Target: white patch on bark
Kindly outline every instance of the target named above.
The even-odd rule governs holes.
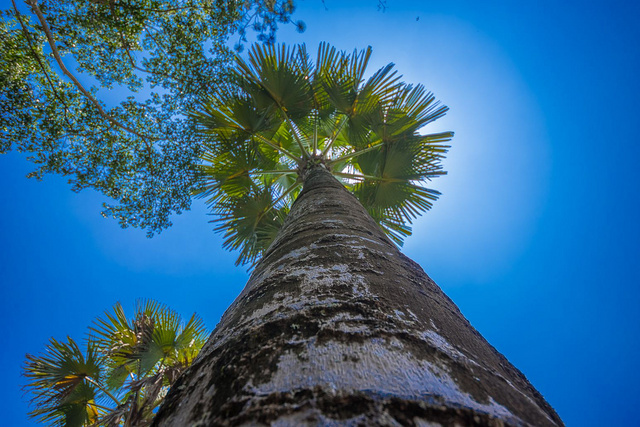
[[[338,325],[334,325],[332,329],[346,333],[357,334],[368,334],[372,331],[368,326],[363,324],[353,325],[348,325],[344,323],[339,323]]]
[[[373,298],[363,276],[349,272],[349,266],[345,264],[336,264],[330,267],[302,265],[298,267],[288,267],[287,272],[283,279],[299,278],[299,288],[293,296],[283,292],[276,293],[267,304],[242,317],[242,323],[264,318],[274,312],[279,312],[281,317],[288,317],[288,313],[282,309],[286,307],[294,311],[299,311],[305,307],[331,304],[341,302],[333,298],[319,298],[315,296],[322,292],[323,288],[328,289],[340,284],[346,284],[350,286],[354,297],[364,297]],[[301,248],[298,253],[305,253]]]
[[[314,296],[309,297],[302,299],[293,297],[288,295],[284,298],[276,299],[271,303],[264,304],[261,308],[255,310],[247,316],[243,316],[242,323],[268,318],[271,320],[290,317],[292,313],[298,312],[308,307],[331,306],[343,302],[342,300],[331,298],[324,298],[320,299]],[[276,312],[273,316],[269,317],[270,314]]]
[[[309,254],[316,246],[312,244],[308,247],[302,247],[291,251],[282,257],[278,260],[278,264],[282,263],[282,261],[292,258],[296,259],[305,260],[316,258],[318,256],[311,254]],[[303,255],[307,255],[303,259],[302,258]]]
[[[331,243],[322,243],[321,247],[327,249],[332,247],[339,248],[340,251],[344,251],[349,250],[355,254],[357,259],[362,260],[369,258],[365,252],[371,254],[376,254],[382,257],[392,256],[393,254],[385,250],[378,250],[362,244],[361,243],[360,239],[374,242],[373,240],[361,237],[354,238],[352,235],[350,240],[329,244]],[[384,275],[383,271],[370,269],[371,271],[379,275]],[[309,246],[309,248],[316,248],[321,246],[314,243]],[[379,245],[386,249],[386,246],[380,244],[380,242],[375,242]],[[336,235],[335,236],[343,237],[346,235]],[[338,253],[338,259],[341,257],[340,253]]]
[[[346,234],[339,234],[337,232],[334,236],[343,238],[347,239],[353,243],[361,243],[360,241],[368,242],[376,246],[382,247],[387,250],[380,252],[392,257],[394,254],[388,250],[389,246],[382,241],[378,239],[374,239],[360,235]],[[366,249],[371,249],[368,245]]]
[[[300,286],[301,294],[306,296],[320,290],[324,287],[331,288],[339,284],[346,284],[351,286],[353,294],[358,297],[372,296],[369,291],[367,283],[362,275],[349,272],[349,266],[345,264],[336,264],[330,267],[320,266],[304,266],[290,268],[287,277],[303,277]]]
[[[457,360],[462,359],[470,362],[477,365],[477,363],[473,361],[466,356],[449,343],[446,339],[434,331],[428,330],[421,333],[421,338],[430,343],[442,352],[448,355],[453,359]]]
[[[507,409],[490,398],[488,403],[477,402],[473,397],[459,388],[446,369],[428,361],[416,359],[410,352],[404,350],[401,342],[392,337],[392,343],[378,338],[361,343],[329,341],[321,345],[316,345],[315,341],[310,341],[303,353],[286,352],[280,358],[276,370],[272,375],[270,381],[252,387],[251,392],[263,396],[277,392],[289,392],[300,388],[311,389],[318,386],[325,390],[358,391],[366,392],[374,389],[377,395],[391,395],[402,398],[423,400],[432,396],[437,403],[443,400],[449,405],[457,405],[468,408],[519,424],[522,422]]]
[[[347,321],[360,321],[365,319],[362,315],[358,314],[354,315],[350,313],[346,313],[342,312],[335,315],[331,318],[323,322],[322,321],[323,325],[330,324]]]
[[[397,309],[395,309],[394,312],[396,314],[397,318],[403,321],[404,322],[406,322],[405,313]]]
[[[416,314],[413,312],[408,308],[406,308],[406,310],[411,318],[415,321],[417,321],[419,320]]]
[[[414,417],[413,421],[415,422],[416,426],[417,427],[442,427],[442,424],[441,424],[437,422],[427,421],[417,417]]]

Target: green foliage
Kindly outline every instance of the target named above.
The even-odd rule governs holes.
[[[443,172],[440,164],[452,132],[422,136],[421,129],[447,111],[423,87],[404,84],[391,63],[366,78],[371,48],[349,54],[322,43],[313,62],[305,47],[273,46],[277,24],[291,22],[293,0],[208,1],[114,0],[26,0],[27,12],[14,8],[3,13],[0,31],[0,153],[12,148],[28,153],[38,168],[29,176],[40,178],[51,172],[66,175],[76,191],[90,187],[111,198],[102,215],[116,217],[122,226],[144,227],[150,236],[170,225],[170,214],[189,209],[194,193],[207,197],[216,218],[216,230],[225,233],[225,247],[240,250],[239,263],[253,262],[269,246],[299,191],[305,170],[320,163],[332,171],[358,197],[363,205],[397,243],[410,234],[410,221],[433,204],[439,193],[422,185]],[[226,46],[234,31],[242,44],[249,29],[267,44],[253,46],[246,61],[234,56]],[[111,87],[131,95],[115,101],[106,94]]]
[[[227,67],[232,56],[226,43],[235,31],[242,42],[248,29],[257,32],[260,40],[272,41],[278,23],[291,22],[292,0],[215,1],[205,0],[88,0],[26,0],[26,7],[20,2],[1,14],[0,34],[0,153],[15,149],[28,153],[37,167],[30,176],[41,179],[47,172],[66,175],[76,191],[89,187],[101,192],[113,201],[105,206],[103,215],[116,217],[123,226],[145,227],[151,235],[170,225],[169,214],[189,209],[192,195],[203,183],[194,166],[202,152],[202,140],[185,114],[203,94],[227,78]],[[114,100],[112,88],[130,95]]]
[[[148,425],[168,389],[182,372],[191,364],[204,344],[207,334],[202,322],[195,314],[185,323],[174,311],[156,302],[150,300],[145,302],[138,302],[133,318],[127,318],[121,305],[117,303],[111,311],[96,319],[86,342],[84,353],[75,341],[68,337],[66,341],[58,341],[52,338],[43,353],[36,356],[27,354],[24,375],[29,380],[25,388],[30,394],[35,408],[30,412],[30,416],[47,425],[72,426],[105,425]]]
[[[444,174],[441,163],[453,133],[421,134],[423,127],[444,115],[448,110],[420,85],[404,84],[391,63],[365,78],[372,48],[347,54],[321,43],[314,63],[304,45],[295,47],[254,45],[249,53],[248,62],[236,56],[232,84],[215,87],[191,115],[199,123],[198,134],[209,138],[203,158],[206,165],[200,169],[206,177],[206,185],[199,194],[207,198],[218,223],[217,230],[225,233],[225,247],[241,250],[237,263],[253,262],[271,243],[297,195],[306,170],[323,165],[347,186],[391,238],[399,244],[412,232],[409,225],[421,212],[430,209],[440,192],[424,187],[425,182]]]

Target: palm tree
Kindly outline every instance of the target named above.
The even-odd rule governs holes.
[[[170,391],[153,425],[375,425],[561,425],[562,421],[524,376],[482,338],[424,271],[399,251],[397,244],[411,232],[407,223],[429,207],[439,194],[423,185],[442,173],[441,162],[452,133],[420,134],[421,129],[447,112],[421,85],[413,86],[403,83],[390,64],[364,79],[372,49],[347,54],[322,43],[314,65],[304,47],[253,46],[247,63],[238,57],[234,84],[214,89],[193,116],[211,139],[204,156],[207,185],[201,190],[212,205],[218,230],[225,233],[225,246],[240,250],[239,262],[253,262],[262,254],[243,292],[228,309],[200,355]]]
[[[68,336],[66,341],[51,339],[44,353],[36,356],[28,354],[24,372],[29,381],[25,387],[32,397],[32,404],[36,407],[28,414],[44,424],[66,426],[144,426],[150,423],[168,388],[191,363],[205,342],[206,332],[201,320],[194,314],[185,324],[172,309],[150,300],[137,304],[133,318],[127,318],[121,305],[117,303],[110,312],[96,319],[86,343],[86,351],[82,351],[76,342]]]

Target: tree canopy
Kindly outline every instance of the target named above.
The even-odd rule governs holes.
[[[304,45],[294,47],[253,45],[247,61],[237,56],[231,82],[213,89],[192,115],[199,124],[199,132],[209,136],[203,156],[207,184],[201,194],[206,196],[217,218],[218,230],[225,233],[225,247],[240,250],[239,263],[252,262],[270,245],[301,188],[306,170],[317,165],[327,168],[348,187],[388,235],[399,245],[411,233],[410,222],[418,215],[431,207],[440,193],[424,186],[425,182],[444,173],[441,163],[453,133],[420,134],[422,128],[445,114],[448,109],[421,85],[405,84],[390,63],[367,77],[367,66],[372,52],[371,48],[349,54],[321,43],[314,63]]]
[[[89,187],[100,191],[112,201],[104,206],[104,215],[116,217],[122,226],[143,227],[152,235],[170,225],[170,215],[190,208],[192,194],[202,183],[193,167],[202,152],[202,140],[185,114],[204,93],[227,78],[227,66],[233,55],[228,45],[230,37],[236,37],[240,48],[248,31],[255,31],[262,42],[272,43],[278,23],[290,23],[294,6],[292,0],[178,0],[169,2],[161,0],[26,0],[27,10],[23,10],[12,0],[13,8],[2,12],[0,30],[0,153],[15,149],[26,153],[37,166],[30,176],[39,178],[48,173],[65,174],[76,191]],[[302,30],[305,24],[293,23]]]
[[[128,318],[119,302],[101,317],[96,318],[85,343],[85,351],[70,337],[62,341],[52,338],[41,355],[27,355],[23,374],[29,380],[25,388],[32,398],[32,403],[35,407],[28,415],[47,425],[74,426],[103,425],[143,426],[149,424],[168,389],[183,371],[190,366],[204,344],[208,335],[201,319],[194,314],[185,323],[176,312],[154,301],[138,301],[133,317]]]
[[[366,77],[371,48],[348,54],[322,44],[314,64],[304,46],[290,48],[273,45],[277,23],[292,23],[302,30],[305,24],[290,19],[295,7],[292,0],[215,1],[107,0],[78,1],[26,0],[28,12],[21,11],[13,0],[13,9],[3,12],[0,34],[4,42],[0,47],[0,153],[13,149],[27,153],[37,167],[29,176],[41,178],[49,172],[67,176],[75,192],[90,187],[109,197],[102,215],[116,218],[122,226],[142,227],[150,236],[171,225],[170,216],[190,208],[194,194],[207,196],[229,249],[240,249],[239,263],[253,262],[271,243],[301,186],[304,169],[313,164],[323,164],[348,186],[382,228],[399,244],[411,233],[410,221],[430,206],[440,193],[423,185],[443,172],[440,164],[452,132],[422,135],[422,128],[448,111],[422,86],[403,83],[391,64]],[[238,51],[247,40],[247,31],[254,31],[261,42],[250,49],[248,62],[243,60],[229,49],[229,38],[235,33]]]

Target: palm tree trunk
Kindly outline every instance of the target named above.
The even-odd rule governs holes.
[[[258,425],[275,423],[288,426],[309,425],[528,425],[545,426],[562,425],[560,418],[520,372],[495,350],[469,323],[454,304],[415,262],[404,256],[382,232],[358,201],[322,166],[308,171],[303,189],[276,240],[256,268],[242,293],[225,313],[209,341],[191,368],[176,382],[155,419],[155,425]]]

